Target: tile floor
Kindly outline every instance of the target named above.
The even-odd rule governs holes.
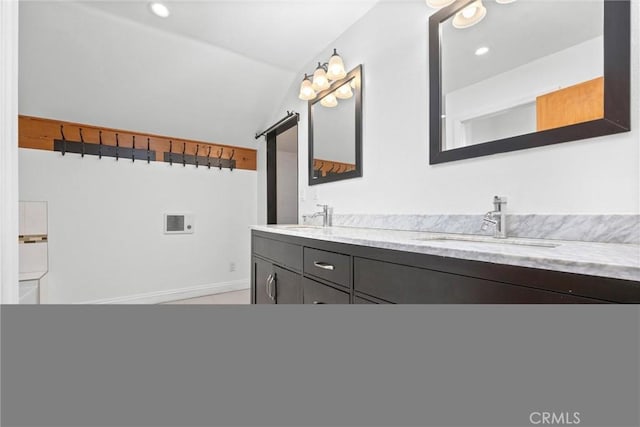
[[[195,298],[174,301],[163,303],[166,304],[204,304],[208,305],[215,304],[250,304],[250,290],[246,290],[236,291],[211,295]]]

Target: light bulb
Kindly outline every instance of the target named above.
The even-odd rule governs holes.
[[[324,69],[320,63],[318,63],[318,66],[313,75],[312,88],[317,91],[325,90],[329,88],[330,86],[326,73]]]
[[[335,96],[339,99],[350,99],[353,95],[350,84],[344,84],[335,91]]]
[[[436,9],[440,8],[445,7],[453,3],[456,0],[426,0],[426,4],[430,7]]]
[[[312,84],[307,75],[305,75],[305,77],[302,82],[300,88],[299,99],[309,101],[307,100],[312,100],[316,98],[316,93],[312,86]]]
[[[334,49],[334,53],[330,59],[328,65],[327,78],[334,81],[342,79],[346,77],[346,73],[343,61],[341,57],[337,53],[336,49]]]
[[[471,18],[472,17],[476,14],[477,8],[475,5],[473,5],[466,8],[461,12],[463,17],[467,19]]]
[[[330,108],[337,107],[338,103],[336,96],[332,93],[324,97],[320,102],[322,106]]]
[[[482,20],[486,15],[486,9],[483,5],[481,0],[477,0],[465,8],[460,12],[455,15],[452,23],[455,28],[462,29],[470,27],[476,24]]]

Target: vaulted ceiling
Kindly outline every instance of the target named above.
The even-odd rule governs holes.
[[[254,134],[269,123],[296,81],[301,78],[299,69],[316,58],[326,60],[330,54],[331,43],[376,4],[378,0],[286,0],[178,1],[166,2],[172,14],[164,20],[150,13],[148,1],[85,1],[26,1],[20,3],[20,113],[105,126],[236,145],[255,147]]]
[[[240,0],[172,1],[163,2],[170,8],[170,17],[161,19],[150,13],[148,2],[136,0],[124,1],[83,1],[89,6],[138,23],[195,39],[289,71],[297,71],[375,5],[379,0]]]

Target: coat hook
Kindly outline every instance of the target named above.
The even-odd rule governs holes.
[[[170,153],[169,160],[171,166],[173,162],[172,163],[173,157],[172,146],[172,142],[170,139],[169,155]]]
[[[102,157],[102,148],[103,144],[102,137],[102,130],[100,130],[99,133],[99,147],[98,151],[99,159],[103,158]]]
[[[208,169],[212,168],[211,167],[211,165],[210,156],[212,147],[210,146],[209,145],[207,156],[207,161]]]
[[[222,170],[222,155],[224,151],[224,147],[222,147],[219,152],[218,157],[218,162],[219,170]]]
[[[182,159],[183,167],[186,167],[186,161],[185,157],[186,149],[186,142],[184,142],[183,145]]]
[[[132,140],[132,162],[135,162],[135,152],[136,148],[135,143],[135,135],[133,135]]]
[[[147,159],[148,165],[150,162],[150,138],[147,138]]]
[[[81,157],[83,158],[85,154],[85,148],[84,141],[83,137],[82,128],[79,128],[79,132],[81,143]]]
[[[234,163],[235,163],[233,159],[235,154],[235,149],[232,149],[232,152],[229,158],[230,166],[229,165],[230,171],[233,171],[234,167]]]
[[[64,125],[60,125],[60,131],[62,139],[63,144],[61,152],[62,155],[64,156],[66,152],[66,140],[63,129],[64,127]]]
[[[116,140],[116,161],[120,160],[119,159],[119,137],[118,133],[115,134]]]
[[[197,147],[195,153],[195,165],[197,169],[199,165],[198,159],[199,145],[199,144],[197,144]]]

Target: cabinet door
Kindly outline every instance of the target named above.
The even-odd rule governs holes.
[[[271,289],[275,288],[275,299],[278,304],[302,304],[302,275],[289,271],[278,266],[274,266],[273,270],[275,274],[275,286]]]
[[[256,304],[274,304],[275,300],[268,295],[273,292],[274,286],[269,284],[269,278],[273,276],[273,264],[258,258],[253,258],[253,291],[255,296],[254,300]],[[271,285],[271,289],[267,288]]]

